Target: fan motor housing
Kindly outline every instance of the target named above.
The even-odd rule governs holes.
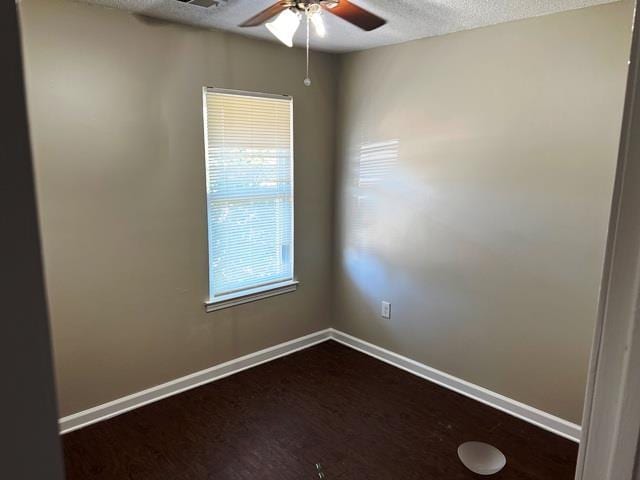
[[[302,10],[306,10],[312,5],[320,5],[326,8],[333,8],[339,5],[339,0],[309,0],[305,1],[292,1],[290,6],[295,6]]]

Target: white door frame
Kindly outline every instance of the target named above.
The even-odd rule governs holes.
[[[640,289],[640,19],[635,15],[627,89],[610,223],[597,322],[591,360],[583,420],[582,438],[575,480],[640,480],[638,465],[640,422]]]

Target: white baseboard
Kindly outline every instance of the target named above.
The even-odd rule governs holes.
[[[330,339],[330,328],[312,334],[289,341],[215,366],[168,382],[65,417],[59,419],[60,433],[67,433],[118,415],[142,406],[242,371],[307,348]]]
[[[59,419],[60,433],[67,433],[100,421],[105,420],[142,406],[222,378],[307,348],[330,339],[449,389],[559,435],[574,441],[579,441],[581,429],[579,425],[574,424],[527,405],[432,368],[418,362],[335,329],[330,328],[262,350],[127,396]]]
[[[535,408],[443,372],[345,333],[335,329],[330,329],[330,335],[332,339],[354,349],[451,390],[509,414],[534,425],[576,442],[580,441],[581,430],[580,426]]]

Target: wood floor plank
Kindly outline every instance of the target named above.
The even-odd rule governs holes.
[[[466,470],[458,460],[456,450],[460,443],[471,440],[487,441],[499,447],[508,458],[507,468],[493,477],[497,480],[569,480],[573,478],[577,453],[577,444],[329,340],[308,349],[149,405],[63,436],[67,480],[179,480],[318,479],[317,463],[321,464],[326,480],[463,480],[480,478]]]

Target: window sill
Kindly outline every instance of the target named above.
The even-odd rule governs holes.
[[[259,300],[287,293],[293,292],[297,289],[299,282],[295,280],[273,284],[242,292],[223,296],[205,303],[205,311],[208,313]]]

